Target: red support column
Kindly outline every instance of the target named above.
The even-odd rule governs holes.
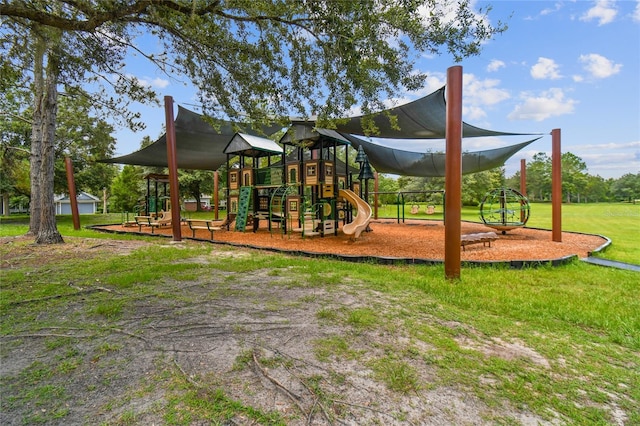
[[[444,261],[445,267],[445,279],[459,279],[461,267],[461,250],[460,246],[461,236],[461,193],[462,151],[461,147],[462,137],[462,66],[454,66],[447,69],[446,102],[446,145],[445,168],[445,257]]]
[[[523,196],[527,197],[526,190],[526,161],[525,159],[521,159],[520,166],[520,192]],[[526,214],[524,210],[521,210],[521,222],[525,222],[524,221]]]
[[[217,170],[214,173],[214,195],[213,199],[214,207],[214,219],[217,220],[219,219],[219,174]]]
[[[562,174],[561,151],[561,129],[553,129],[551,134],[552,136],[552,240],[555,242],[562,242],[562,227],[561,223],[562,219],[561,210],[563,193],[562,195]]]
[[[181,234],[181,225],[179,195],[179,189],[177,169],[176,139],[173,106],[173,100],[171,96],[165,96],[164,100],[165,104],[166,136],[168,165],[169,173],[169,184],[172,216],[171,220],[172,225],[173,241],[178,242],[182,241]]]
[[[70,203],[74,228],[74,230],[80,230],[80,223],[78,207],[77,202],[77,193],[76,189],[73,168],[72,161],[68,155],[65,159],[65,163]]]
[[[527,196],[526,185],[526,159],[521,159],[520,164],[520,193],[525,196]]]

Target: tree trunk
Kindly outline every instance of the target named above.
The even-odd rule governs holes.
[[[5,217],[10,215],[10,198],[8,193],[3,193],[2,196],[2,213]]]
[[[38,33],[36,41],[34,75],[35,96],[34,103],[34,117],[32,131],[31,164],[31,213],[29,234],[35,234],[35,243],[40,244],[47,244],[64,243],[63,239],[56,226],[56,221],[54,199],[54,185],[55,133],[57,109],[57,84],[59,72],[58,58],[55,52],[59,38],[54,35],[50,39],[52,44],[48,46],[42,35]]]

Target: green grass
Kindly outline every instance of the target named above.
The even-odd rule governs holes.
[[[443,266],[386,266],[300,258],[256,252],[250,257],[211,257],[208,264],[192,260],[225,248],[203,244],[188,244],[182,247],[154,244],[131,253],[1,270],[0,296],[0,355],[34,343],[35,336],[44,334],[41,352],[18,371],[1,376],[3,412],[18,407],[31,407],[20,421],[26,424],[62,423],[75,397],[67,384],[90,373],[101,379],[86,388],[87,395],[113,392],[127,364],[113,364],[126,349],[126,339],[142,339],[147,314],[162,316],[172,305],[183,304],[194,310],[216,304],[219,298],[247,298],[251,295],[232,288],[234,281],[268,269],[269,287],[308,292],[303,298],[313,310],[308,314],[328,332],[311,340],[312,363],[322,365],[328,376],[310,378],[308,384],[327,405],[333,397],[324,387],[329,383],[349,383],[349,376],[329,370],[336,363],[359,364],[375,380],[401,397],[441,387],[466,391],[490,407],[509,405],[535,414],[542,419],[554,422],[556,412],[565,424],[615,424],[607,405],[614,404],[625,414],[626,424],[640,424],[640,280],[638,273],[575,262],[564,266],[517,270],[498,268],[463,268],[461,281],[446,281]],[[159,361],[136,387],[121,390],[99,412],[113,415],[113,424],[139,424],[145,417],[144,406],[131,403],[134,399],[162,395],[161,402],[148,408],[166,424],[223,423],[238,417],[260,424],[287,424],[287,417],[232,398],[220,383],[220,376],[186,376],[167,360]],[[640,205],[620,204],[563,205],[564,230],[601,234],[613,239],[613,245],[603,256],[636,263],[640,256],[637,246]],[[530,226],[549,229],[551,206],[547,204],[533,204]],[[74,231],[67,216],[58,218],[62,236],[122,238],[89,230]],[[247,348],[238,354],[232,373],[251,375],[252,352]],[[359,303],[337,307],[325,304],[324,296],[343,291]],[[2,220],[1,235],[18,235],[27,229],[17,219]],[[497,357],[491,350],[525,347],[537,356]],[[261,360],[265,368],[293,368],[294,361],[276,357]],[[287,308],[282,301],[260,300],[267,314]],[[500,417],[486,420],[496,424],[517,424],[517,420]],[[473,219],[474,209],[464,209],[463,217]],[[233,332],[240,337],[247,331],[239,325]],[[244,385],[249,389],[257,382],[253,376]],[[92,216],[89,221],[102,222],[103,216]],[[0,257],[11,247],[0,246]],[[207,288],[197,282],[206,276]]]

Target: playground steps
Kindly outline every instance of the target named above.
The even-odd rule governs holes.
[[[303,236],[309,236],[320,235],[323,233],[319,229],[320,221],[315,218],[313,212],[308,212],[304,214],[304,224],[300,227],[295,227],[291,229],[294,232],[299,232],[303,233]]]

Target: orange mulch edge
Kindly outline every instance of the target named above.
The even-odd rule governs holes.
[[[383,219],[372,221],[370,225],[371,232],[363,232],[356,241],[339,231],[337,236],[315,236],[302,238],[300,233],[283,235],[277,226],[270,232],[265,221],[261,221],[258,231],[236,232],[232,227],[230,231],[214,231],[214,241],[259,248],[349,256],[415,259],[441,262],[444,258],[444,239],[445,227],[441,221],[411,220],[399,224],[394,220]],[[537,263],[564,259],[574,257],[585,257],[609,243],[607,239],[600,236],[566,232],[562,232],[562,242],[553,242],[551,231],[528,228],[516,228],[503,235],[497,231],[498,239],[487,246],[480,244],[468,245],[461,253],[461,261],[466,262],[526,262]],[[461,226],[462,234],[495,231],[483,224],[463,222]],[[138,232],[138,227],[124,227],[120,225],[95,227],[113,232]],[[172,235],[172,227],[155,228],[154,234]],[[210,240],[210,233],[205,230],[197,230],[196,239]],[[182,225],[182,239],[191,238],[192,232],[187,225]],[[151,234],[149,227],[142,227],[142,233]]]

